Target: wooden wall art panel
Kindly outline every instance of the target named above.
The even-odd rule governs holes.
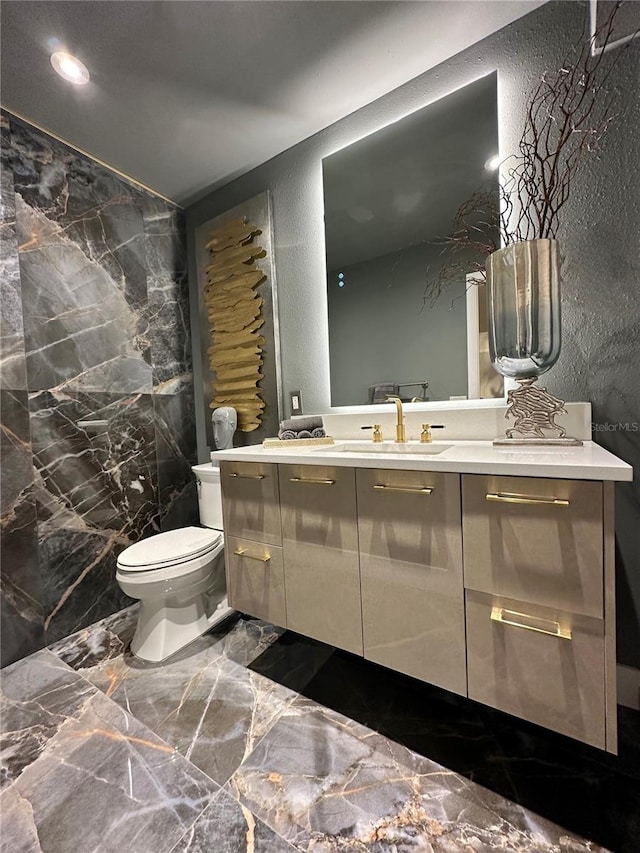
[[[265,339],[258,331],[265,324],[261,311],[263,300],[254,290],[265,277],[263,271],[255,268],[255,261],[266,256],[266,251],[257,240],[262,230],[242,216],[214,230],[206,247],[211,253],[211,263],[206,267],[207,281],[204,297],[206,303],[212,343],[208,350],[210,368],[214,374],[212,408],[220,406],[234,406],[238,415],[238,429],[248,433],[258,428],[265,404],[260,395],[259,383],[265,377],[260,369],[263,365],[262,350]]]
[[[196,252],[200,297],[202,369],[203,390],[208,411],[221,406],[233,406],[238,414],[238,428],[234,444],[239,445],[258,442],[267,436],[276,434],[280,416],[279,367],[270,204],[269,194],[265,192],[203,224],[196,230]],[[208,415],[205,422],[208,446],[214,447]]]

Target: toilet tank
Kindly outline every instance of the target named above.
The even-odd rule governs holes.
[[[197,483],[200,524],[204,527],[212,528],[223,531],[223,523],[220,478],[220,468],[210,463],[206,463],[192,467]]]

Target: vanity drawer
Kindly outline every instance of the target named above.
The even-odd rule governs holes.
[[[468,664],[468,694],[470,698],[600,748],[605,748],[605,657],[603,620],[541,607],[467,590],[466,597]]]
[[[360,469],[356,472],[362,592],[364,655],[369,660],[466,696],[466,670],[462,544],[460,522],[460,477],[456,474],[410,471]]]
[[[281,530],[277,465],[255,462],[224,462],[220,464],[224,514],[224,529],[227,534],[275,545],[281,545]]]
[[[601,482],[473,475],[463,475],[463,542],[465,587],[476,590],[601,618],[603,614],[603,499]]]
[[[225,545],[228,601],[231,607],[282,627],[286,627],[286,616],[283,555],[280,547],[234,537],[226,536]]]
[[[362,651],[362,628],[355,486],[355,471],[351,468],[304,465],[279,465],[284,562],[288,628],[316,639],[361,655]]]

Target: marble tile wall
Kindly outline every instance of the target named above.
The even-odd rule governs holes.
[[[130,543],[160,530],[197,522],[197,499],[190,465],[196,461],[194,412],[184,232],[181,211],[8,113],[0,115],[1,144],[0,261],[1,286],[0,377],[2,448],[2,666],[120,609],[128,602],[114,581],[116,554]]]

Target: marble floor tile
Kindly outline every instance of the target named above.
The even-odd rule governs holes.
[[[5,668],[2,672],[0,692],[0,718],[2,723],[0,784],[3,789],[19,778],[23,771],[35,762],[69,719],[80,713],[89,699],[96,694],[96,689],[45,649]]]
[[[139,606],[138,602],[49,646],[50,650],[70,666],[92,680],[92,672],[98,687],[109,683],[99,674],[104,668],[103,664],[127,655],[136,628]],[[258,619],[242,618],[237,614],[233,614],[169,660],[169,665],[176,664],[186,658],[192,661],[202,654],[205,659],[219,654],[236,663],[246,666],[259,656],[280,638],[284,630]],[[137,666],[161,670],[167,664],[147,665],[140,660]],[[130,665],[137,665],[134,658]]]
[[[458,772],[468,778],[498,790],[507,797],[516,793],[508,773],[500,759],[503,754],[491,725],[491,709],[469,702],[454,694],[369,662],[337,649],[314,679],[301,689],[305,696],[331,708],[403,744],[414,751]]]
[[[51,650],[80,672],[94,685],[175,748],[214,780],[223,785],[296,695],[285,687],[246,669],[244,665],[278,637],[279,630],[257,620],[228,620],[161,664],[150,664],[136,658],[127,649],[135,627],[133,619],[136,612],[131,608],[52,646]]]
[[[82,850],[109,851],[134,850],[138,853],[163,853],[170,850],[205,809],[219,790],[217,785],[144,726],[46,650],[9,667],[3,677],[3,699],[8,713],[3,713],[4,740],[3,753],[7,757],[5,781],[12,783],[0,794],[3,817],[2,851],[32,850],[59,853]]]
[[[493,759],[509,774],[514,799],[568,828],[620,853],[637,853],[640,849],[640,766],[630,760],[634,745],[636,757],[640,734],[640,714],[636,711],[629,711],[635,722],[627,736],[620,732],[619,756],[611,755],[547,731],[509,719],[495,719],[493,730],[500,749]],[[625,717],[625,709],[619,707],[619,716]]]
[[[640,848],[640,713],[619,706],[619,756],[611,755],[451,693],[420,682],[337,650],[303,691],[307,697],[328,706],[501,795],[579,835],[622,853],[636,853]]]
[[[62,756],[57,778],[81,809],[88,809],[97,773],[119,815],[125,814],[141,840],[134,852],[211,853],[284,853],[293,849],[314,853],[483,853],[500,849],[519,853],[595,853],[609,847],[617,853],[635,853],[640,847],[637,750],[623,746],[640,732],[632,712],[621,716],[621,756],[617,758],[586,747],[579,762],[571,741],[513,720],[492,710],[257,620],[235,615],[161,665],[145,664],[128,651],[137,616],[137,604],[53,645],[50,650],[31,657],[28,670],[9,666],[4,698],[10,732],[3,746],[3,812],[11,817],[6,851],[40,851],[40,826],[48,827],[53,807],[65,815],[64,840],[54,837],[53,853],[75,853],[71,838],[82,829],[66,800],[60,804],[47,787],[52,759]],[[117,729],[129,749],[154,749],[159,769],[157,799],[147,805],[161,831],[143,821],[138,808],[124,805],[126,791],[111,795],[110,759],[104,758]],[[189,787],[184,814],[166,804],[172,778],[162,759],[170,754],[187,769],[185,785],[211,780],[201,800]],[[79,747],[66,759],[70,734],[81,726],[88,744],[84,758]],[[583,791],[586,812],[577,823],[571,797]],[[89,763],[88,789],[77,792],[76,775]],[[29,783],[30,794],[23,799],[20,785]],[[118,767],[130,766],[121,753]]]
[[[601,850],[537,816],[489,792],[465,778],[373,733],[362,738],[362,726],[301,697],[287,709],[228,783],[228,790],[269,826],[299,849],[321,853],[344,851],[396,853],[505,850],[523,853],[557,853],[562,850],[584,853]]]
[[[295,849],[257,818],[253,814],[225,792],[221,791],[173,849],[170,853],[294,853]]]
[[[276,644],[285,633],[284,629],[259,619],[251,617],[240,617],[236,614],[211,630],[206,636],[217,639],[221,653],[228,659],[243,666],[248,666],[270,648]],[[264,675],[268,677],[268,673],[259,673]],[[287,688],[292,686],[284,684]]]
[[[251,669],[297,692],[301,692],[323,667],[335,651],[333,647],[288,630],[278,641],[272,644],[261,655],[248,664]]]
[[[87,676],[92,669],[107,661],[120,657],[128,650],[135,631],[138,616],[139,604],[136,603],[50,645],[49,650],[73,669]]]
[[[161,669],[144,665],[130,656],[113,660],[87,674],[88,678],[110,697],[217,782],[223,785],[296,696],[293,692],[227,659],[216,645],[203,649],[192,643],[193,654],[184,652],[164,663]]]
[[[28,798],[24,797],[14,788],[9,788],[0,795],[0,806],[2,810],[2,831],[0,835],[0,852],[5,853],[43,853],[38,833],[38,828],[34,821],[32,808]]]

